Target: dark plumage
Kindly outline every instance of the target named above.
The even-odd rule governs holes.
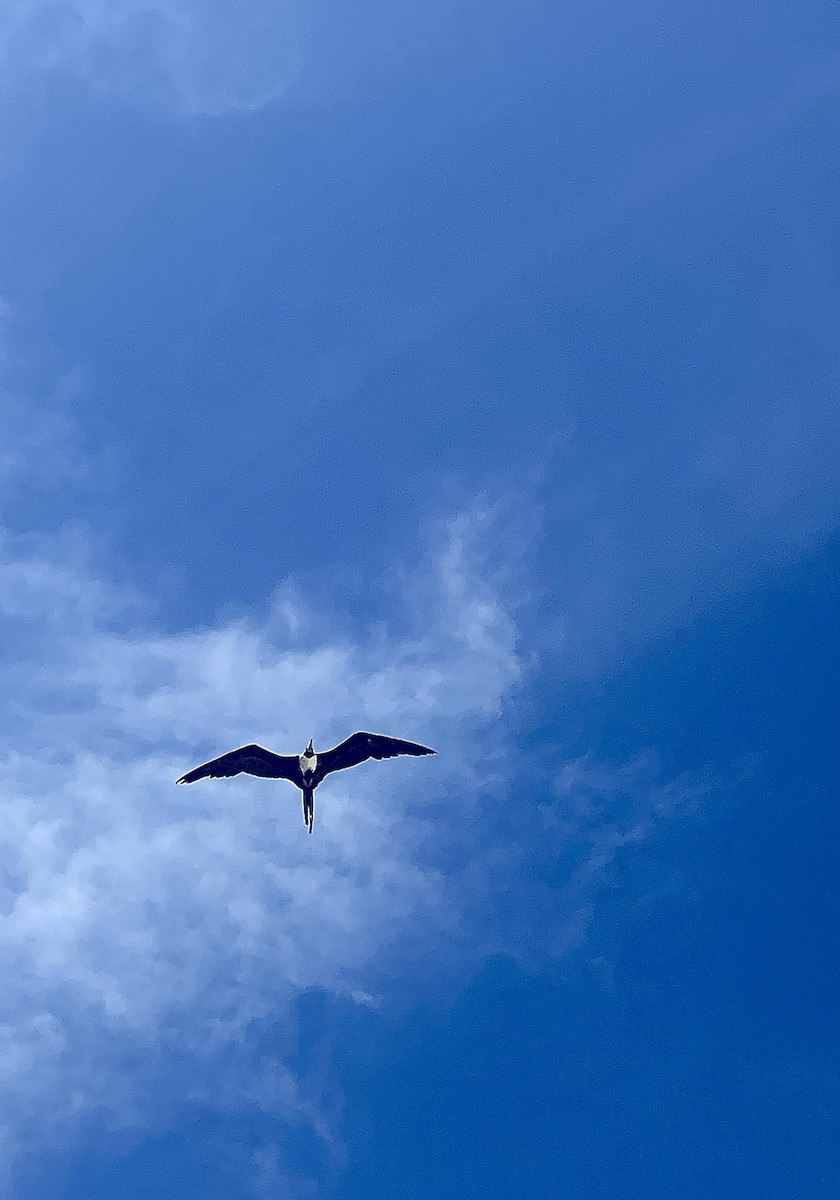
[[[303,792],[304,820],[311,834],[314,821],[314,790],[328,774],[357,765],[371,758],[380,760],[402,755],[420,756],[437,752],[419,744],[383,735],[357,732],[329,751],[315,755],[312,740],[302,755],[285,756],[276,754],[254,743],[234,750],[193,769],[177,780],[177,784],[192,783],[204,778],[222,778],[244,773],[262,777],[287,779]]]

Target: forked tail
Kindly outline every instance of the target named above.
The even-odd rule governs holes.
[[[309,833],[312,833],[314,821],[314,789],[310,788],[303,788],[303,812],[304,822],[307,826]]]

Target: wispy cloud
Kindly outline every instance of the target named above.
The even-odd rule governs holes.
[[[0,446],[0,505],[9,505],[12,500],[18,500],[23,490],[30,492],[60,481],[62,486],[70,482],[79,482],[86,474],[86,464],[78,448],[73,423],[68,414],[68,403],[77,388],[77,380],[71,376],[59,383],[41,405],[35,406],[6,379],[13,374],[15,355],[10,327],[13,315],[12,308],[0,297]]]
[[[478,507],[445,521],[414,568],[404,573],[400,628],[354,638],[312,634],[320,619],[285,588],[261,618],[165,635],[143,616],[138,600],[42,543],[39,556],[15,557],[15,541],[6,541],[0,570],[6,579],[0,790],[5,832],[0,847],[0,955],[4,977],[0,1109],[8,1154],[66,1138],[92,1120],[119,1125],[166,1121],[166,1112],[150,1104],[171,1052],[192,1061],[190,1087],[170,1102],[255,1107],[312,1130],[327,1148],[337,1134],[317,1098],[321,1084],[291,1071],[283,1055],[296,996],[313,987],[365,1006],[401,1001],[404,990],[444,985],[499,951],[530,959],[568,951],[581,943],[612,856],[680,807],[692,784],[669,791],[634,772],[622,781],[572,765],[526,828],[506,802],[508,788],[541,788],[530,772],[510,779],[504,718],[526,667],[506,597],[487,582],[505,555],[494,510]],[[305,837],[296,794],[289,786],[247,778],[176,790],[172,781],[188,764],[253,738],[284,751],[311,735],[328,745],[359,726],[427,739],[441,751],[437,760],[382,765],[331,780],[319,794],[315,836]],[[270,1019],[276,1036],[270,1063],[248,1052],[249,1030]],[[234,1052],[240,1066],[221,1093],[211,1079]],[[562,873],[549,885],[540,882],[541,861]],[[532,915],[545,913],[543,932],[535,936]],[[628,793],[647,796],[628,815]]]
[[[101,550],[78,526],[41,534],[7,530],[0,539],[0,903],[0,1126],[7,1169],[19,1154],[78,1138],[90,1125],[155,1127],[168,1120],[166,1103],[270,1112],[290,1130],[306,1128],[329,1155],[339,1135],[323,1095],[330,1082],[294,1067],[294,1004],[310,988],[368,1007],[400,1005],[423,988],[446,989],[496,952],[531,960],[576,949],[585,937],[597,896],[618,853],[684,807],[703,781],[679,780],[673,787],[634,767],[620,773],[539,754],[539,771],[509,753],[516,742],[516,701],[534,668],[536,648],[524,644],[517,626],[524,590],[519,568],[527,538],[513,506],[480,499],[428,527],[420,550],[388,573],[388,620],[355,630],[316,608],[294,580],[280,580],[274,598],[248,616],[167,632],[149,597],[114,579]],[[314,737],[322,747],[364,727],[421,739],[441,751],[437,759],[379,764],[331,779],[319,792],[314,837],[304,834],[298,795],[289,785],[247,778],[176,789],[173,779],[197,761],[253,739],[284,752]],[[262,1177],[286,1178],[282,1143],[256,1165]],[[273,1030],[270,1054],[252,1034],[268,1022]],[[178,1082],[171,1079],[173,1058],[190,1063]]]
[[[399,634],[380,629],[371,638],[302,638],[317,622],[285,588],[263,617],[168,635],[139,624],[136,600],[67,556],[59,538],[2,542],[3,639],[0,786],[5,823],[0,855],[0,951],[4,973],[1,1113],[8,1141],[37,1139],[100,1108],[119,1121],[144,1108],[143,1069],[132,1077],[112,1066],[128,1052],[156,1060],[168,1038],[205,1060],[244,1036],[251,1021],[286,1011],[298,991],[315,987],[374,1004],[381,974],[376,962],[387,946],[391,974],[402,936],[420,923],[428,932],[458,924],[458,880],[442,874],[427,826],[456,786],[462,815],[482,789],[482,770],[475,746],[483,728],[497,719],[522,672],[515,631],[502,602],[481,577],[482,556],[492,543],[492,514],[475,510],[451,520],[405,581],[425,602]],[[320,792],[315,837],[305,837],[295,790],[253,779],[176,790],[173,780],[192,761],[252,739],[285,751],[313,735],[325,746],[359,726],[426,739],[442,751],[432,764],[389,764],[336,781]],[[318,1125],[318,1113],[301,1100],[299,1083],[282,1071],[266,1103]]]
[[[144,103],[157,103],[184,113],[215,116],[256,110],[302,85],[304,91],[333,91],[338,80],[361,80],[372,68],[387,74],[395,69],[395,55],[413,63],[426,48],[436,45],[452,23],[473,9],[472,3],[420,5],[410,1],[362,6],[334,6],[324,0],[304,4],[299,0],[248,0],[234,7],[216,0],[13,0],[0,15],[0,62],[7,82],[26,73],[60,71],[82,80],[93,89]]]
[[[301,7],[298,3],[277,4],[255,0],[238,7],[185,0],[60,0],[57,4],[38,0],[20,0],[5,7],[0,22],[0,59],[6,72],[61,70],[78,77],[99,90],[140,98],[174,102],[187,111],[212,114],[257,108],[283,93],[294,75],[299,51],[298,32]]]

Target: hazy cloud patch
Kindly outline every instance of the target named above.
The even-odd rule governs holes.
[[[248,0],[234,7],[219,0],[13,0],[0,14],[0,61],[7,83],[28,73],[62,72],[81,80],[95,90],[191,115],[221,116],[257,110],[294,90],[309,98],[366,81],[372,72],[384,76],[411,70],[419,57],[452,35],[460,46],[458,30],[465,19],[471,29],[481,15],[469,0],[459,0],[458,5],[419,4],[412,0],[384,0],[374,6],[333,6],[322,0],[302,4],[301,0]],[[470,38],[463,38],[464,51],[470,49]]]
[[[310,989],[371,1010],[395,1010],[427,991],[447,995],[494,953],[533,963],[580,948],[613,860],[686,805],[703,781],[668,784],[636,764],[620,772],[586,763],[557,768],[562,752],[521,754],[517,703],[538,665],[539,646],[525,642],[528,562],[536,513],[482,497],[429,524],[418,545],[380,581],[389,601],[375,627],[354,629],[318,610],[297,580],[279,580],[275,594],[247,614],[173,632],[163,632],[152,599],[115,580],[104,550],[78,525],[48,533],[0,531],[0,969],[0,1144],[7,1170],[20,1154],[78,1142],[96,1130],[163,1128],[178,1106],[269,1112],[288,1130],[303,1130],[333,1160],[340,1142],[326,1065],[303,1071],[296,1043],[295,1005]],[[317,794],[315,836],[304,833],[298,793],[290,785],[246,777],[177,789],[173,780],[196,763],[252,739],[280,751],[333,745],[358,727],[393,733],[435,745],[439,758],[374,764],[331,778]],[[287,1180],[281,1134],[278,1147],[254,1160],[255,1177]],[[258,1034],[271,1027],[270,1053]]]
[[[62,70],[105,92],[174,103],[188,112],[218,115],[230,111],[255,109],[282,94],[296,70],[297,50],[296,27],[302,7],[297,3],[273,3],[252,0],[240,6],[182,0],[22,0],[6,7],[0,22],[0,60],[9,72]]]
[[[4,652],[0,784],[6,831],[0,847],[0,952],[4,973],[1,1114],[9,1135],[40,1138],[39,1115],[47,1104],[57,1125],[66,1125],[97,1108],[118,1122],[142,1102],[144,1080],[168,1039],[206,1060],[272,1013],[280,1021],[298,992],[315,986],[373,1006],[378,1003],[380,954],[398,961],[401,937],[414,928],[451,930],[459,925],[459,881],[440,872],[426,825],[451,787],[454,761],[464,814],[482,789],[482,767],[476,752],[482,729],[496,721],[522,672],[511,619],[476,571],[482,553],[464,531],[482,520],[477,514],[452,520],[415,571],[431,604],[413,633],[292,648],[277,639],[273,615],[165,636],[142,624],[110,583],[61,560],[51,539],[42,538],[39,552],[17,557],[14,538],[2,543]],[[174,788],[175,776],[201,758],[253,739],[285,751],[314,734],[320,745],[332,744],[359,726],[425,739],[442,751],[432,764],[385,764],[336,779],[319,793],[314,837],[304,835],[297,791],[266,781],[243,778],[201,788]],[[112,1067],[127,1046],[146,1063],[129,1078]],[[35,629],[30,639],[20,634],[20,621]],[[279,1107],[306,1111],[278,1095]]]

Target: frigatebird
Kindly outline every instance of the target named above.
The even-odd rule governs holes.
[[[383,735],[357,732],[332,749],[320,754],[315,754],[312,738],[302,755],[279,755],[253,743],[236,749],[193,769],[177,780],[178,784],[192,783],[204,778],[231,777],[243,772],[256,776],[287,779],[303,792],[303,820],[311,835],[314,822],[314,790],[328,774],[357,765],[371,758],[380,760],[401,755],[421,755],[436,754],[434,750],[419,744]]]

